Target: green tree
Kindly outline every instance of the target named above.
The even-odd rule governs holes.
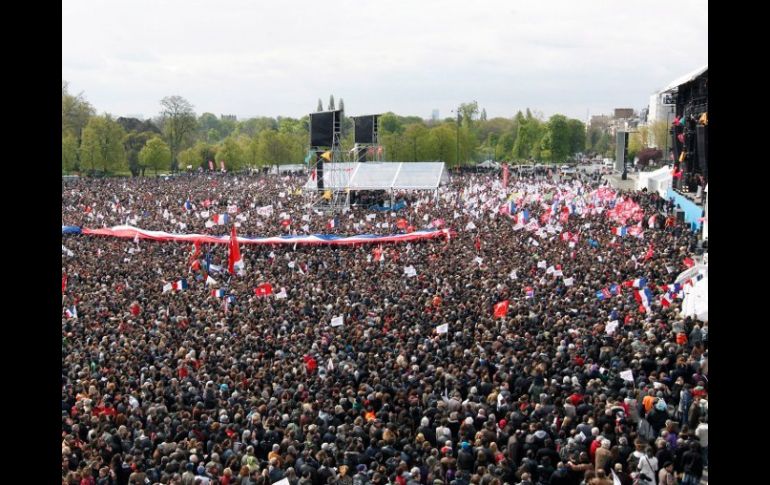
[[[63,138],[67,134],[74,136],[79,146],[83,133],[82,133],[91,117],[95,115],[95,109],[85,99],[82,92],[75,96],[68,93],[68,83],[62,80],[62,134]]]
[[[459,112],[461,113],[462,121],[463,125],[472,128],[473,126],[473,118],[479,111],[477,102],[475,101],[468,103],[462,103],[459,108]]]
[[[382,115],[379,119],[380,128],[383,132],[388,133],[402,133],[404,129],[403,125],[399,118],[392,112],[389,112]]]
[[[324,111],[323,110],[323,107],[321,99],[319,97],[318,101],[317,110],[315,111],[320,112]]]
[[[219,118],[211,113],[207,112],[200,115],[197,122],[197,130],[201,139],[212,141],[211,138],[214,138],[213,142],[218,142],[221,138],[221,130],[220,132],[221,124]]]
[[[650,146],[661,148],[665,148],[670,146],[669,136],[669,126],[667,122],[663,120],[659,120],[652,123],[650,127]]]
[[[608,133],[602,133],[596,145],[595,150],[600,156],[609,157],[614,158],[615,142],[614,138]]]
[[[330,95],[329,104],[328,110],[331,111],[335,110],[334,96],[332,95]]]
[[[586,150],[590,152],[595,152],[599,151],[597,148],[603,133],[601,129],[595,126],[593,126],[588,128],[588,132],[586,138]]]
[[[519,122],[515,142],[512,151],[512,155],[515,159],[520,160],[539,157],[541,148],[541,141],[546,130],[542,122],[531,116],[531,113],[527,110],[528,116]]]
[[[91,117],[83,132],[83,139],[81,145],[81,164],[93,172],[100,168],[106,174],[123,167],[125,160],[125,150],[122,143],[125,135],[123,128],[108,115]]]
[[[417,161],[425,160],[426,153],[425,146],[429,141],[428,136],[429,132],[423,123],[412,123],[414,124],[407,125],[404,132],[404,136],[410,156],[405,157],[406,160]]]
[[[430,145],[429,159],[434,160],[442,160],[450,166],[457,166],[456,145],[456,128],[454,123],[445,123],[431,128],[429,135]]]
[[[170,167],[172,159],[170,147],[159,137],[154,137],[149,140],[139,154],[139,158],[141,162],[145,167],[153,169],[157,177],[157,175],[159,170],[168,170]]]
[[[196,128],[197,123],[193,107],[187,100],[180,96],[165,96],[161,101],[162,110],[161,113],[161,124],[163,134],[171,153],[171,171],[178,171],[178,164],[177,155],[190,140]]]
[[[570,154],[571,148],[570,144],[571,140],[567,118],[563,115],[554,115],[549,119],[548,126],[548,139],[550,147],[550,156],[545,160],[552,160],[558,162],[564,162]]]
[[[482,110],[480,116],[480,121],[487,121],[487,114],[485,108],[482,108]]]
[[[77,140],[73,134],[68,133],[62,137],[62,172],[74,172],[79,170],[78,145]]]
[[[627,152],[628,161],[632,163],[634,159],[644,147],[643,138],[639,130],[634,132],[630,133],[628,147],[628,154]]]
[[[585,151],[586,137],[585,125],[581,121],[574,119],[569,119],[567,123],[568,127],[570,143],[570,155],[574,155],[576,153]]]
[[[504,158],[506,159],[510,157],[512,152],[515,140],[515,135],[509,132],[502,134],[497,141],[495,149],[495,158],[498,159]]]
[[[286,143],[286,138],[279,136],[278,132],[271,130],[265,130],[260,133],[258,140],[257,156],[260,162],[264,165],[277,165],[286,162],[290,157],[289,148]]]
[[[123,139],[123,143],[129,170],[133,176],[144,175],[144,171],[146,170],[146,165],[143,165],[139,158],[139,154],[149,140],[157,135],[151,132],[128,132]]]
[[[242,147],[238,140],[231,136],[223,141],[216,153],[216,161],[218,166],[222,162],[224,162],[226,169],[230,171],[236,171],[242,168],[245,164],[245,155]]]

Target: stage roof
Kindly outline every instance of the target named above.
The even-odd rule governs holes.
[[[667,92],[677,88],[682,85],[692,81],[701,75],[708,70],[708,64],[676,79],[659,92]]]
[[[435,190],[446,177],[445,164],[441,162],[345,162],[341,163],[325,163],[323,171],[324,188],[335,189],[366,190]],[[306,189],[316,189],[318,185],[312,172],[305,186]]]

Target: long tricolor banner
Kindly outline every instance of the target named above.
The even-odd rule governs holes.
[[[242,244],[291,244],[314,245],[343,245],[366,244],[399,243],[453,236],[448,228],[439,230],[422,230],[405,234],[383,235],[375,235],[365,234],[346,237],[334,235],[320,235],[284,236],[259,238],[255,237],[237,237],[238,242]],[[81,228],[79,233],[87,235],[95,235],[125,238],[136,238],[157,241],[194,242],[220,244],[226,244],[230,242],[230,235],[217,236],[198,234],[177,234],[160,231],[150,231],[126,225],[121,225],[110,228],[98,229]],[[78,234],[71,229],[74,226],[62,226],[62,234]]]

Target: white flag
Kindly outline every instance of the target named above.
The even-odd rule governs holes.
[[[547,266],[547,264],[545,260],[544,260],[537,262],[537,268],[546,268]]]
[[[173,285],[170,283],[165,283],[162,289],[164,294],[165,293],[173,290]]]
[[[344,322],[344,318],[342,314],[338,316],[334,317],[331,320],[331,327],[335,327],[342,326]]]
[[[290,485],[288,478],[284,478],[272,484],[273,485]]]
[[[621,371],[619,375],[623,380],[630,382],[634,382],[633,375],[633,373],[631,369],[627,369],[629,370]]]
[[[412,277],[417,276],[417,274],[416,270],[413,266],[409,265],[411,266],[404,267],[404,272],[407,277]]]
[[[618,327],[619,323],[616,319],[613,321],[609,322],[606,327],[606,331],[607,335],[613,335]]]
[[[546,274],[551,274],[555,272],[555,269],[553,265],[552,265],[548,267],[546,271]]]
[[[515,269],[509,274],[509,278],[512,280],[517,280],[518,276],[517,277],[517,273]]]
[[[210,275],[207,275],[206,281],[205,284],[208,285],[216,285],[217,283],[217,281],[213,279]]]
[[[571,278],[565,278],[564,281],[564,285],[567,286],[572,286],[574,283],[574,278],[570,277]]]
[[[613,485],[622,485],[622,483],[618,476],[615,474],[614,470],[611,470],[613,482]]]
[[[444,323],[436,327],[436,330],[437,334],[444,334],[448,333],[448,323]]]
[[[287,298],[287,294],[286,289],[282,287],[280,292],[275,295],[276,298],[279,299],[283,299]]]

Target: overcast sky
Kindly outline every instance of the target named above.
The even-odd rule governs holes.
[[[430,118],[433,108],[444,118],[460,103],[476,100],[491,116],[510,117],[527,106],[549,116],[559,112],[585,121],[587,114],[609,113],[615,107],[645,108],[651,93],[708,62],[708,1],[697,0],[626,2],[594,0],[456,0],[340,0],[208,0],[63,0],[62,5],[62,79],[69,82],[72,94],[82,92],[98,111],[119,115],[157,116],[160,98],[177,93],[193,103],[196,113],[235,114],[240,119],[255,116],[302,116],[316,109],[318,97],[327,105],[331,93],[337,102],[343,97],[347,115],[387,112]]]

